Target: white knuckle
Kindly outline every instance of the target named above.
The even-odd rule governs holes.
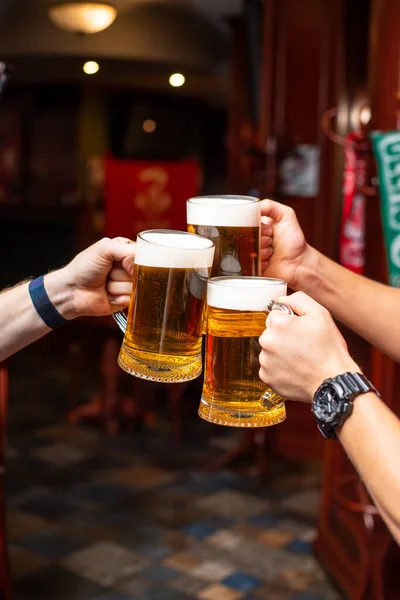
[[[280,331],[287,325],[288,319],[288,315],[279,310],[272,310],[268,316],[267,321],[267,327],[270,331],[271,336],[271,329],[275,331]]]
[[[264,332],[259,338],[259,343],[261,347],[263,347],[266,341],[267,337],[267,333],[265,330]]]
[[[290,296],[295,299],[299,299],[301,301],[307,298],[308,298],[307,294],[306,294],[302,291],[297,291]]]
[[[268,377],[266,372],[264,368],[262,366],[259,370],[259,377],[262,382],[267,383]]]
[[[293,208],[288,206],[285,206],[283,210],[285,210],[286,214],[291,217],[295,217],[297,220],[296,214]]]
[[[264,351],[261,351],[260,355],[259,353],[259,362],[262,367],[266,362],[266,357]]]
[[[97,245],[98,243],[100,249],[105,253],[107,253],[110,249],[111,243],[112,245],[112,240],[108,237],[103,237],[102,239],[97,242]]]

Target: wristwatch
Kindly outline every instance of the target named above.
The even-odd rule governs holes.
[[[380,394],[368,379],[362,373],[350,373],[348,372],[332,378],[324,380],[316,392],[314,396],[311,409],[317,420],[319,430],[326,439],[337,439],[335,429],[340,428],[351,414],[353,410],[353,401],[356,396],[372,391],[380,398]]]

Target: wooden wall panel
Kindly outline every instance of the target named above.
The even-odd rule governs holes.
[[[308,241],[317,248],[331,256],[335,255],[341,182],[337,182],[335,162],[340,151],[330,146],[323,136],[320,123],[323,113],[330,107],[339,104],[341,89],[341,50],[342,1],[334,3],[326,0],[264,0],[264,31],[261,82],[260,149],[266,149],[267,171],[270,162],[277,164],[272,185],[270,178],[266,176],[266,184],[262,195],[272,197],[294,208]],[[294,149],[297,144],[311,144],[317,146],[321,153],[319,194],[313,197],[284,196],[280,190],[279,165],[284,157]],[[278,452],[289,457],[321,457],[323,441],[315,426],[315,422],[307,406],[289,404],[288,409],[288,419],[274,432]]]
[[[286,197],[279,194],[279,176],[277,183],[276,195],[284,202],[292,206],[296,211],[310,243],[330,255],[334,255],[337,233],[337,219],[331,218],[337,210],[340,188],[333,180],[335,155],[339,153],[337,149],[330,147],[323,135],[320,124],[323,113],[331,106],[339,103],[341,91],[339,79],[341,50],[341,24],[342,2],[333,3],[328,0],[306,0],[300,3],[295,0],[285,0],[276,3],[276,84],[273,91],[274,101],[273,130],[277,143],[278,161],[297,144],[316,144],[321,151],[320,178],[319,196],[311,198]]]

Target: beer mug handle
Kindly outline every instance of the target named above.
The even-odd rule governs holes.
[[[272,410],[284,403],[285,399],[280,396],[275,392],[271,388],[265,392],[261,398],[261,403],[263,407],[267,410]],[[282,303],[271,300],[268,306],[268,311],[278,310],[291,315],[295,314],[293,310],[288,306]]]
[[[277,302],[273,300],[271,300],[267,307],[268,311],[277,310],[284,312],[288,314],[293,315],[295,314],[293,310],[288,306],[282,303]]]
[[[119,311],[111,314],[114,320],[117,324],[121,331],[125,334],[127,327],[127,317],[126,315],[123,311]]]

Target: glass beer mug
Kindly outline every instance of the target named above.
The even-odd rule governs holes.
[[[127,319],[124,313],[115,313],[114,317],[124,334],[124,340],[119,354],[118,363],[123,370],[137,377],[153,381],[171,383],[189,381],[199,376],[202,370],[202,360],[201,355],[203,316],[207,289],[207,281],[210,276],[214,253],[213,243],[206,238],[184,232],[168,230],[148,230],[138,234],[137,240],[132,292]]]
[[[270,310],[277,309],[292,313],[290,308],[275,301],[281,296],[286,295],[287,285],[283,280],[258,277],[215,277],[208,282],[207,297],[207,328],[204,383],[199,410],[199,416],[207,421],[221,425],[237,427],[263,427],[278,424],[286,418],[285,400],[259,379],[259,355],[261,350],[258,340],[265,329],[265,321]]]
[[[187,223],[189,232],[204,236],[213,241],[215,248],[212,277],[224,275],[249,276],[259,276],[260,260],[260,236],[261,204],[259,199],[247,196],[224,195],[194,197],[187,201]]]

